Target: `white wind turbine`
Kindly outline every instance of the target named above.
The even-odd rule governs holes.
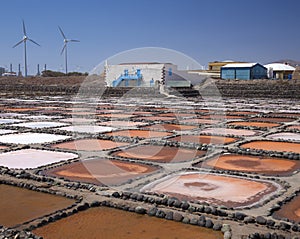
[[[68,70],[67,65],[68,61],[67,56],[67,46],[68,42],[79,42],[79,40],[67,39],[67,38],[61,28],[58,25],[59,30],[61,33],[64,39],[64,45],[62,50],[61,53],[62,55],[64,51],[65,53],[65,72],[67,76]]]
[[[27,77],[27,53],[26,44],[27,40],[28,40],[37,45],[40,46],[38,43],[28,37],[26,31],[24,20],[22,21],[23,23],[23,33],[24,35],[22,40],[13,46],[13,48],[14,48],[22,43],[24,43],[24,61],[25,77]]]

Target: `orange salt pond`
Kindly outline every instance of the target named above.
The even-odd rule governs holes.
[[[142,145],[122,150],[113,153],[112,155],[127,158],[132,158],[150,161],[165,163],[170,163],[170,162],[174,163],[192,160],[193,159],[202,156],[207,152],[198,150],[166,146]]]
[[[37,192],[22,188],[1,184],[0,185],[0,225],[8,227],[12,227],[25,222],[54,212],[58,210],[63,209],[73,204],[74,202],[73,200],[58,196],[44,193]]]
[[[116,136],[133,137],[150,138],[160,138],[165,137],[171,135],[172,135],[172,133],[155,131],[141,130],[120,130],[122,131],[117,131],[105,134],[107,135]]]
[[[204,201],[210,204],[219,205],[224,205],[228,207],[243,207],[252,205],[259,202],[263,197],[276,191],[277,185],[261,181],[244,179],[235,177],[214,175],[212,174],[198,173],[194,173],[183,173],[166,177],[149,184],[142,188],[141,191],[146,192],[153,192],[165,194],[170,196],[174,196],[182,200],[197,200]]]
[[[202,135],[182,135],[169,139],[169,140],[181,142],[193,143],[197,143],[200,144],[200,143],[204,144],[226,144],[236,142],[237,140],[236,138],[224,137],[220,136]]]
[[[157,167],[136,163],[119,161],[117,160],[111,160],[100,158],[96,159],[81,161],[44,171],[43,174],[50,176],[59,177],[80,182],[91,183],[99,185],[116,185],[124,183],[131,179],[134,179],[141,176],[144,176],[157,170]]]
[[[269,117],[268,118],[262,117],[254,117],[256,118],[251,118],[251,120],[266,122],[273,122],[278,123],[291,122],[295,120],[295,119],[288,118],[272,117],[273,118]]]
[[[111,149],[118,147],[123,147],[121,146],[129,145],[128,143],[120,142],[115,142],[110,140],[96,139],[84,139],[80,140],[76,140],[68,142],[61,143],[53,145],[52,147],[57,148],[73,150],[92,151],[106,150]]]
[[[207,128],[209,129],[202,130],[201,133],[205,134],[209,134],[226,135],[244,136],[253,136],[259,133],[257,131],[249,130],[238,129],[220,128]]]
[[[185,131],[192,130],[198,128],[197,126],[186,125],[170,124],[155,124],[157,125],[154,125],[143,127],[143,129],[160,130],[171,131]]]
[[[258,149],[270,151],[285,152],[289,152],[300,153],[300,143],[281,142],[269,141],[259,140],[261,141],[253,141],[249,143],[242,144],[240,147],[245,148]]]
[[[101,207],[96,208],[92,208],[85,211],[81,212],[34,230],[33,233],[46,239],[64,239],[68,238],[77,239],[91,239],[95,238],[116,239],[152,239],[156,238],[171,239],[189,239],[194,238],[217,239],[222,239],[223,237],[222,233],[213,230],[187,224],[180,223],[173,221],[156,218],[111,208]]]
[[[235,122],[229,123],[229,125],[242,126],[248,127],[252,127],[265,128],[263,127],[271,128],[280,126],[280,124],[276,123],[261,122],[251,121],[245,122],[247,121],[237,121],[239,122]]]
[[[248,172],[263,173],[269,175],[276,175],[285,176],[289,175],[300,168],[300,162],[298,161],[288,160],[279,158],[263,157],[251,156],[232,154],[225,154],[218,157],[214,158],[194,166],[197,166],[195,167],[214,168],[228,170],[233,170],[237,171]]]
[[[282,206],[281,209],[275,212],[274,215],[275,218],[280,219],[286,218],[290,220],[292,220],[298,223],[300,223],[300,195],[297,196],[289,202]]]

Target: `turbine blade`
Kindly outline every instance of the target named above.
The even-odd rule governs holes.
[[[66,37],[61,28],[58,26],[59,30],[61,33],[64,39],[66,39]]]
[[[26,31],[25,24],[24,20],[22,20],[23,24],[23,32],[24,36],[27,36]]]
[[[39,44],[33,40],[28,38],[28,40],[37,45],[40,46],[40,44]]]
[[[68,40],[71,42],[81,42],[78,40]]]
[[[14,48],[24,42],[24,40],[19,41],[17,44],[16,44],[12,47]]]
[[[66,45],[65,43],[63,49],[62,47],[61,56],[65,50],[66,46]]]

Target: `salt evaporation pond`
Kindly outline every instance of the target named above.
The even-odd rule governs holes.
[[[210,134],[215,135],[213,134],[220,135],[227,135],[244,136],[253,136],[257,134],[258,134],[258,132],[253,130],[234,129],[220,128],[207,128],[209,129],[202,130],[201,133],[204,134]]]
[[[69,199],[62,197],[46,193],[42,193],[26,189],[8,185],[0,184],[0,225],[8,227],[12,227],[17,225],[34,219],[54,212],[58,210],[63,209],[73,204],[74,200]]]
[[[111,127],[104,126],[88,125],[72,125],[74,126],[70,126],[59,128],[59,130],[70,131],[68,132],[85,133],[89,133],[93,134],[98,133],[104,133],[109,132],[115,130],[115,128]]]
[[[109,140],[97,139],[82,139],[80,140],[75,140],[58,144],[52,145],[52,147],[57,148],[73,150],[92,151],[96,151],[112,149],[118,147],[129,145],[129,143],[121,142],[117,142]]]
[[[111,133],[107,133],[107,135],[116,136],[133,137],[151,138],[160,138],[165,137],[173,134],[171,133],[165,132],[142,130],[122,130],[120,131],[116,131]]]
[[[274,217],[278,219],[286,218],[295,222],[300,223],[300,195],[298,195],[289,202],[288,202],[282,206],[280,210],[279,210],[274,213]]]
[[[195,165],[195,167],[213,168],[227,170],[231,170],[245,172],[263,173],[269,175],[276,175],[285,176],[290,175],[296,170],[300,169],[300,162],[295,160],[290,160],[279,158],[268,157],[258,156],[254,156],[231,154],[225,154],[218,157],[210,159],[202,163]]]
[[[1,117],[0,122],[0,124],[10,124],[15,123],[24,122],[24,120],[16,119],[2,119]]]
[[[279,133],[268,135],[267,138],[276,139],[287,140],[296,141],[300,141],[300,134],[298,133],[293,133],[285,132],[281,132],[283,133]]]
[[[0,156],[0,165],[5,167],[12,168],[24,169],[29,168],[34,168],[66,160],[78,158],[78,155],[71,153],[59,152],[43,150],[31,149],[21,149],[23,150],[19,150],[1,153]]]
[[[68,136],[44,133],[18,133],[20,134],[15,134],[1,135],[0,138],[0,143],[17,144],[35,144],[48,143],[71,138],[72,137]]]
[[[17,132],[18,131],[13,130],[1,129],[0,130],[0,135],[9,134]]]
[[[203,135],[182,135],[172,138],[169,139],[169,140],[181,142],[191,143],[204,144],[227,144],[232,143],[237,141],[239,139],[228,137],[219,136]]]
[[[143,129],[157,130],[172,131],[186,131],[193,130],[199,128],[196,126],[189,125],[171,124],[156,124],[154,125],[143,127]]]
[[[110,126],[115,127],[119,127],[121,128],[141,126],[147,125],[147,123],[142,122],[126,121],[116,120],[114,121],[110,121],[100,122],[99,125]]]
[[[263,181],[252,180],[229,176],[224,176],[193,172],[186,172],[172,175],[156,181],[145,186],[140,190],[143,192],[151,192],[160,193],[176,197],[182,200],[197,200],[204,201],[210,204],[217,205],[224,205],[227,207],[235,207],[233,208],[249,206],[258,203],[263,197],[276,191],[279,186]]]
[[[45,128],[60,127],[68,125],[64,123],[54,122],[42,121],[44,122],[29,122],[14,124],[11,126],[23,127],[35,129],[38,128]]]
[[[249,121],[240,121],[236,122],[232,122],[228,124],[231,125],[239,126],[250,127],[255,127],[262,128],[266,127],[267,128],[271,128],[280,126],[280,124],[276,123],[263,122]]]
[[[224,235],[219,231],[214,231],[211,229],[180,223],[173,221],[160,219],[155,217],[150,217],[146,215],[141,215],[111,208],[101,207],[89,209],[70,216],[44,226],[33,230],[33,233],[48,239],[68,238],[77,239],[91,239],[95,238],[95,235],[101,235],[101,238],[110,239],[157,239],[161,238],[166,239],[173,239],[177,238],[184,239],[198,238],[213,239],[222,239]]]
[[[298,143],[284,142],[268,141],[260,140],[256,140],[258,141],[254,141],[247,143],[243,144],[239,147],[245,148],[258,149],[270,151],[285,152],[289,152],[300,153],[300,144]]]

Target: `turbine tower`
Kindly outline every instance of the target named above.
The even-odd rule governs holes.
[[[22,21],[23,23],[23,33],[24,35],[22,40],[13,46],[13,48],[14,48],[22,43],[24,43],[24,63],[25,73],[25,77],[27,77],[27,53],[26,44],[27,40],[28,40],[37,45],[40,46],[38,43],[28,37],[26,31],[24,20]]]
[[[58,25],[59,30],[61,33],[64,39],[64,44],[63,48],[61,52],[62,55],[64,51],[65,53],[65,72],[67,76],[68,70],[67,65],[68,61],[67,56],[67,44],[70,42],[79,42],[79,40],[69,39],[68,40],[61,28]]]

